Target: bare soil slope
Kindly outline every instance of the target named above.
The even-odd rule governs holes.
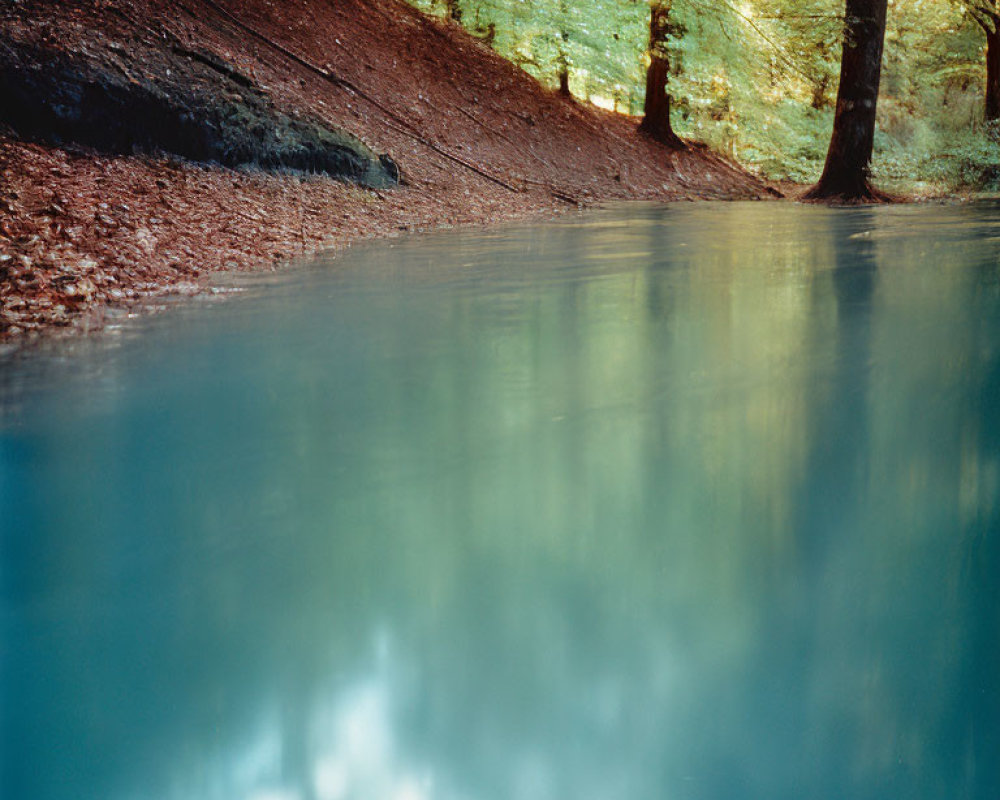
[[[213,112],[253,96],[291,126],[311,119],[354,137],[399,168],[401,186],[376,190],[323,176],[250,168],[231,169],[154,153],[121,155],[32,130],[0,126],[0,335],[9,337],[53,325],[100,324],[100,308],[168,291],[196,291],[212,271],[274,264],[306,251],[346,245],[357,238],[448,224],[486,222],[617,199],[753,198],[773,191],[734,165],[698,146],[673,152],[637,133],[637,121],[562,98],[508,63],[452,23],[430,19],[398,0],[83,0],[69,3],[22,0],[0,6],[0,58],[15,51],[62,54],[139,85],[151,81],[163,90],[197,81],[199,95]]]

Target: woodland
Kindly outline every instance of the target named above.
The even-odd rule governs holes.
[[[837,102],[842,55],[873,39],[872,47],[883,47],[880,76],[875,74],[878,98],[870,171],[874,184],[908,192],[930,185],[944,190],[995,190],[1000,182],[1000,9],[997,0],[803,0],[453,0],[411,0],[418,8],[452,19],[507,58],[555,89],[606,108],[641,117],[646,110],[647,84],[657,67],[664,73],[672,133],[706,143],[770,180],[812,183],[820,177],[826,159]]]
[[[409,0],[239,0],[81,0],[73,4],[20,0],[0,5],[0,262],[0,338],[55,326],[103,324],[102,308],[180,290],[197,292],[211,272],[276,264],[315,250],[346,246],[360,237],[550,213],[616,200],[796,199],[851,203],[1000,191],[1000,0]]]

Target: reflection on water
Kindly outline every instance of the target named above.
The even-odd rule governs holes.
[[[168,800],[529,800],[993,798],[1000,781],[1000,552],[1000,206],[833,210],[778,204],[626,207],[538,226],[435,236],[372,247],[283,276],[221,307],[186,306],[92,341],[58,344],[0,364],[0,796],[13,800],[164,798]]]

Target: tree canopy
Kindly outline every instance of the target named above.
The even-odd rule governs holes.
[[[670,71],[667,92],[670,96],[673,128],[682,137],[704,141],[770,178],[815,181],[821,173],[833,123],[845,23],[843,0],[672,0],[665,49]],[[1000,186],[1000,12],[998,0],[889,0],[872,170],[877,182],[920,181],[989,188]],[[642,115],[649,59],[650,0],[410,0],[425,11],[460,18],[462,26],[552,88],[559,87],[561,73],[573,96],[626,114]],[[987,85],[987,63],[993,63],[992,92]]]

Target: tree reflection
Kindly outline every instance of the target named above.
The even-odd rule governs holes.
[[[720,207],[641,207],[528,229],[419,240],[297,275],[291,287],[162,329],[118,354],[111,393],[97,397],[89,380],[59,385],[60,415],[43,403],[2,438],[3,475],[19,494],[3,497],[5,563],[17,565],[18,581],[4,581],[3,797],[336,799],[601,798],[984,797],[995,786],[997,619],[1000,303],[979,242],[962,262],[965,232],[951,241],[952,269],[928,269],[921,254],[971,219],[967,209],[834,211],[765,204]],[[933,216],[934,236],[914,231],[910,212]]]

